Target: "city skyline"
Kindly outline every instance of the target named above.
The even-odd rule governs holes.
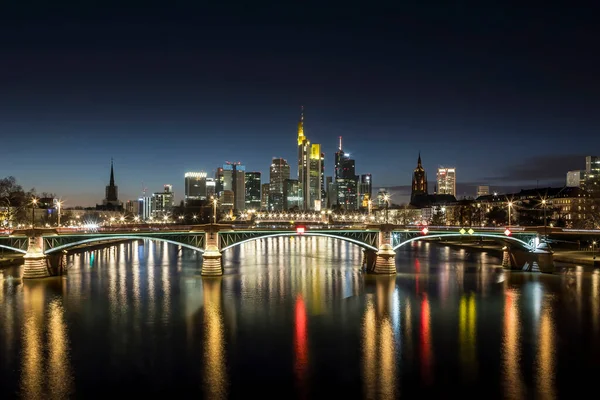
[[[406,202],[410,194],[411,175],[419,150],[422,154],[424,168],[432,175],[438,165],[453,165],[460,172],[456,196],[475,193],[476,185],[487,185],[501,192],[523,187],[563,185],[565,170],[584,169],[581,159],[600,150],[596,62],[587,50],[590,39],[583,28],[594,22],[581,13],[576,23],[552,24],[553,7],[511,10],[511,19],[503,18],[504,7],[465,8],[458,6],[403,8],[399,17],[365,17],[365,10],[321,8],[318,13],[283,5],[274,9],[201,8],[202,13],[176,8],[167,11],[150,8],[142,15],[127,9],[113,9],[109,25],[106,13],[95,13],[93,7],[80,6],[58,15],[53,11],[33,13],[16,5],[0,28],[6,43],[0,77],[4,95],[0,102],[0,129],[10,150],[0,158],[0,176],[15,176],[24,187],[55,193],[71,205],[93,205],[102,201],[111,156],[114,160],[121,201],[138,198],[145,186],[150,193],[172,183],[178,201],[183,198],[183,173],[202,169],[209,174],[232,157],[266,177],[272,157],[287,158],[295,177],[296,129],[300,105],[306,108],[305,134],[323,147],[327,176],[331,176],[339,135],[361,172],[373,174],[373,188],[387,187],[396,203]],[[542,51],[546,43],[552,43],[552,52]],[[286,17],[275,24],[277,12]],[[535,33],[530,28],[532,19],[537,22]],[[525,31],[529,41],[520,40]],[[583,140],[567,140],[575,135]]]

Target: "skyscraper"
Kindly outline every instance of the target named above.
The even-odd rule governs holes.
[[[586,156],[586,161],[585,184],[585,190],[593,194],[600,194],[600,157],[596,156]]]
[[[165,184],[162,192],[153,193],[152,198],[152,216],[158,219],[163,218],[171,213],[174,205],[174,195],[171,184]]]
[[[299,195],[302,199],[301,205],[301,209],[306,210],[311,210],[320,209],[321,205],[321,197],[323,186],[321,183],[322,175],[320,144],[312,144],[304,134],[304,128],[303,123],[304,119],[303,108],[298,126],[298,173]]]
[[[282,158],[273,158],[270,170],[270,181],[269,198],[270,210],[280,211],[285,209],[284,192],[284,181],[290,178],[290,167],[286,160]]]
[[[456,169],[452,167],[451,168],[443,167],[443,166],[438,168],[437,175],[437,194],[445,194],[449,195],[456,196]]]
[[[187,205],[189,200],[205,200],[207,197],[207,182],[206,178],[207,176],[206,172],[187,172],[184,174],[185,196],[184,198]]]
[[[245,166],[239,162],[231,162],[227,161],[222,168],[217,168],[216,179],[216,190],[220,199],[225,191],[229,191],[233,192],[233,209],[237,211],[243,211],[245,208]],[[232,196],[229,193],[228,196]]]
[[[299,189],[298,184],[298,180],[294,179],[286,179],[284,183],[284,192],[283,196],[285,204],[285,209],[287,210],[298,209],[300,206],[300,202],[301,198],[300,198],[298,193]]]
[[[426,172],[422,166],[421,157],[419,151],[418,163],[413,173],[412,185],[411,196],[411,203],[415,198],[417,196],[424,195],[428,195],[428,188]]]
[[[339,137],[339,146],[338,150],[335,154],[335,179],[337,191],[336,202],[338,206],[342,209],[350,211],[358,209],[358,193],[357,189],[358,183],[358,178],[355,172],[355,161],[351,159],[349,154],[344,152],[342,148],[342,137]]]
[[[261,172],[245,172],[245,208],[248,210],[259,210],[261,206]]]
[[[263,185],[262,183],[261,200],[261,210],[268,210],[270,184],[268,183],[264,183]]]

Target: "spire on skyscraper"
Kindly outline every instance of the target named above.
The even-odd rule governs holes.
[[[305,107],[301,106],[301,114],[300,119],[298,123],[298,145],[301,145],[304,139],[305,139],[303,127],[304,112],[304,108]]]
[[[418,166],[416,167],[422,167],[422,165],[420,152],[419,150],[418,161]]]

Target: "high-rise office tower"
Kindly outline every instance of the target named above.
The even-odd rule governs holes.
[[[164,187],[163,192],[159,192],[153,193],[152,198],[152,215],[158,219],[163,218],[171,213],[174,206],[174,194],[172,189],[172,185],[166,184]]]
[[[422,166],[421,157],[419,151],[418,163],[413,173],[412,185],[411,194],[411,201],[415,199],[416,196],[424,195],[428,195],[428,188],[426,172]]]
[[[286,160],[282,158],[273,158],[270,170],[270,180],[269,199],[268,201],[270,206],[268,206],[269,210],[281,211],[285,209],[284,190],[284,181],[290,178],[290,167]]]
[[[259,210],[261,206],[261,172],[245,172],[245,208],[248,210]]]
[[[333,181],[333,177],[331,176],[327,176],[326,179],[326,192],[327,208],[330,209],[337,204],[336,196],[337,190],[335,185]]]
[[[301,199],[299,195],[299,189],[298,180],[294,179],[286,179],[284,183],[284,191],[283,196],[285,204],[285,210],[299,209]]]
[[[214,178],[206,178],[206,197],[207,199],[211,199],[212,197],[216,196],[216,182]]]
[[[585,190],[595,195],[600,194],[600,157],[596,156],[586,156],[585,186]]]
[[[437,194],[444,194],[449,195],[456,196],[456,169],[452,167],[451,168],[443,167],[439,167],[437,173]]]
[[[321,205],[322,184],[321,183],[321,151],[319,144],[312,144],[304,134],[304,128],[303,123],[304,119],[303,108],[302,107],[301,117],[298,126],[298,173],[299,195],[302,198],[301,209],[306,210],[311,210],[320,209]]]
[[[262,183],[261,200],[261,210],[268,210],[269,200],[270,183],[264,183],[263,185]]]
[[[187,205],[189,201],[194,200],[205,200],[207,197],[207,176],[206,172],[186,172],[184,175],[185,194],[184,195],[185,202]]]
[[[233,192],[234,199],[233,202],[233,209],[237,211],[243,211],[245,208],[245,166],[239,162],[231,162],[227,161],[222,168],[217,168],[216,179],[216,186],[219,199],[225,191],[229,191]]]
[[[339,137],[339,145],[338,150],[335,154],[335,179],[337,191],[336,202],[338,206],[342,209],[350,211],[358,209],[358,178],[355,172],[355,161],[351,159],[349,154],[344,152],[342,148],[342,137]]]

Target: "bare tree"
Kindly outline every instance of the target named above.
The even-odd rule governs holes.
[[[18,223],[23,222],[27,219],[26,212],[27,208],[35,194],[35,189],[25,192],[20,184],[19,185],[14,177],[10,176],[0,180],[0,214],[1,222],[6,223]]]

